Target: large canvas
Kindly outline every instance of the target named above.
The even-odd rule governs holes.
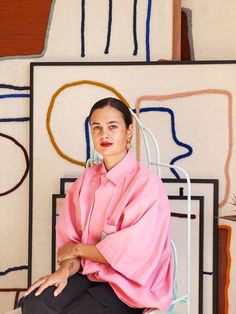
[[[45,273],[50,271],[51,217],[51,200],[52,194],[58,194],[60,190],[58,184],[59,179],[63,177],[77,177],[83,170],[83,165],[90,153],[91,143],[88,127],[87,118],[90,107],[97,100],[104,97],[115,96],[124,100],[139,116],[142,122],[152,130],[159,142],[161,150],[161,160],[166,163],[170,163],[181,166],[187,169],[191,178],[208,179],[219,179],[219,202],[220,214],[229,212],[228,203],[230,196],[236,189],[235,183],[236,170],[233,166],[235,158],[233,131],[233,118],[235,114],[234,101],[236,94],[234,83],[236,76],[236,66],[235,62],[225,63],[211,63],[176,64],[170,63],[163,64],[157,63],[115,63],[111,64],[97,63],[50,63],[32,64],[31,70],[32,88],[31,117],[33,122],[31,132],[31,156],[32,160],[31,177],[31,207],[34,217],[33,225],[32,280]],[[138,130],[133,140],[133,149],[140,160],[146,162],[144,147]],[[162,176],[168,178],[183,178],[180,172],[164,170]],[[207,292],[205,297],[212,300],[212,289]],[[39,259],[42,254],[46,257],[39,263]],[[212,198],[212,192],[208,191]],[[209,243],[208,239],[203,240]]]

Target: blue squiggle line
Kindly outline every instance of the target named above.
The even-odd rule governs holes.
[[[23,122],[28,121],[31,119],[28,117],[24,117],[20,118],[4,118],[0,119],[0,122]]]
[[[3,94],[5,95],[0,95],[0,99],[13,98],[30,98],[30,95],[28,94]]]
[[[87,117],[85,121],[85,130],[86,146],[86,159],[87,161],[90,157],[90,143],[89,128],[89,117]]]
[[[141,108],[140,110],[141,114],[143,112],[157,111],[164,112],[170,113],[169,114],[171,118],[171,125],[172,137],[175,143],[179,146],[183,147],[187,149],[187,153],[182,154],[177,156],[170,161],[170,164],[173,165],[179,160],[189,156],[192,155],[193,150],[191,146],[178,140],[177,136],[176,135],[175,122],[175,118],[174,113],[170,108],[162,107],[147,107],[145,108]],[[175,169],[171,169],[171,171],[177,179],[180,179],[180,177],[178,173],[177,173]]]
[[[107,41],[104,53],[107,54],[109,53],[110,42],[111,36],[112,19],[112,0],[109,0],[109,9],[108,24],[107,40]]]
[[[134,44],[134,48],[133,55],[137,55],[138,48],[137,31],[137,0],[134,0],[133,7],[133,34]]]
[[[18,266],[10,268],[6,269],[8,270],[2,271],[0,272],[0,276],[2,276],[6,275],[11,272],[16,271],[23,270],[27,270],[29,267],[26,265],[21,265],[23,266]]]
[[[0,84],[0,88],[4,89],[4,88],[8,89],[19,90],[28,90],[31,88],[28,86],[18,86],[7,84]]]
[[[81,5],[81,13],[82,11],[81,16],[81,57],[85,57],[85,0],[82,0]]]
[[[178,140],[177,136],[176,135],[175,122],[175,118],[174,113],[170,108],[162,107],[149,107],[145,108],[141,108],[140,110],[141,114],[143,112],[157,111],[164,112],[170,113],[169,114],[171,118],[171,125],[172,137],[175,143],[179,146],[183,147],[187,149],[187,153],[179,155],[174,158],[170,161],[170,164],[173,165],[179,160],[187,157],[191,155],[192,155],[193,150],[191,146]],[[90,147],[89,126],[89,120],[90,119],[86,118],[85,123],[85,127],[86,147],[87,147],[86,151],[86,155],[87,161],[90,157]],[[178,173],[177,173],[175,169],[171,169],[171,171],[177,179],[180,179],[180,177]],[[132,109],[135,113],[136,113],[136,109]]]
[[[150,60],[150,24],[151,14],[152,0],[148,0],[147,12],[146,23],[146,61],[149,62]]]

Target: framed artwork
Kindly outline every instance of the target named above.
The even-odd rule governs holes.
[[[218,183],[201,184],[194,183],[195,196],[204,196],[204,224],[210,232],[204,235],[203,285],[206,292],[203,299],[203,312],[215,313],[217,305],[214,300],[217,293],[217,276],[215,270],[217,266],[215,242],[217,237],[216,219],[218,207],[220,215],[227,210],[227,203],[231,195],[236,189],[236,168],[232,166],[235,159],[233,129],[234,101],[236,94],[236,89],[233,83],[236,78],[236,62],[203,62],[181,63],[172,62],[90,63],[31,63],[31,139],[30,152],[31,160],[30,183],[30,213],[34,215],[32,226],[32,240],[30,244],[34,249],[30,255],[30,281],[51,270],[51,195],[60,193],[58,182],[61,178],[78,177],[83,170],[85,162],[90,155],[91,149],[91,141],[87,116],[92,104],[102,98],[110,96],[120,98],[135,111],[144,125],[149,127],[157,139],[160,147],[162,162],[180,166],[186,169],[192,178],[213,180],[217,178],[219,185],[217,198],[214,188]],[[137,127],[133,140],[132,148],[141,162],[146,163],[145,148]],[[173,180],[184,179],[181,173],[164,169],[161,177]],[[173,182],[172,191],[168,191],[168,195],[179,195],[179,186]],[[155,157],[155,148],[151,145],[150,154]],[[39,263],[41,253],[46,257]]]
[[[51,236],[52,242],[52,249],[51,268],[51,272],[55,272],[56,268],[57,270],[56,253],[56,229],[55,231],[56,221],[57,218],[60,214],[60,212],[63,207],[63,204],[66,194],[62,193],[63,194],[53,194],[52,197],[52,238]]]
[[[208,291],[208,298],[204,298],[203,296],[199,296],[199,300],[202,300],[202,310],[207,311],[214,314],[217,309],[218,289],[217,290],[218,284],[218,246],[217,242],[218,236],[218,196],[219,184],[218,180],[212,179],[191,179],[192,196],[196,196],[200,194],[204,197],[204,205],[203,216],[201,219],[202,230],[210,230],[210,232],[203,232],[203,240],[201,253],[202,257],[202,264],[200,269],[199,267],[199,278],[201,278],[203,288],[198,291]],[[187,194],[187,188],[186,181],[182,179],[180,180],[163,178],[162,181],[164,182],[167,192],[174,197],[180,198]],[[62,178],[60,181],[60,192],[63,197],[68,190],[75,178]],[[179,214],[181,210],[176,211],[173,206],[172,212],[173,220],[175,216],[180,218]],[[186,202],[181,209],[185,208],[186,213]],[[181,252],[181,247],[177,250]],[[185,245],[184,249],[186,249]]]
[[[203,263],[202,267],[203,283],[203,291],[207,291],[207,297],[203,296],[203,313],[217,313],[218,287],[218,216],[218,205],[219,183],[217,179],[191,179],[191,194],[194,196],[201,194],[204,198],[204,204],[203,229],[205,229],[203,243]],[[167,192],[176,195],[186,195],[187,191],[187,187],[186,180],[182,179],[178,180],[174,179],[164,178],[162,180],[166,186]]]

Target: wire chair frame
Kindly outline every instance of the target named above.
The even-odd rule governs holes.
[[[151,131],[151,130],[143,126],[141,121],[134,112],[130,108],[130,113],[134,118],[139,127],[142,134],[145,146],[148,166],[150,168],[155,165],[157,173],[161,178],[161,171],[160,167],[164,167],[166,168],[178,170],[183,173],[186,179],[187,183],[187,292],[185,295],[178,297],[177,293],[176,276],[176,271],[178,263],[176,247],[172,239],[171,243],[175,261],[174,288],[174,293],[173,291],[174,299],[171,305],[170,309],[165,313],[173,313],[174,306],[179,302],[186,303],[186,314],[190,314],[190,281],[191,259],[191,184],[190,177],[186,170],[178,166],[162,163],[161,162],[160,154],[160,150],[158,142],[156,138]],[[155,162],[151,161],[149,145],[147,137],[147,133],[153,142],[155,149]]]
[[[172,249],[174,257],[174,261],[175,265],[174,267],[175,271],[174,275],[174,279],[173,300],[169,309],[166,314],[176,313],[172,311],[177,303],[182,303],[186,304],[186,314],[190,314],[190,289],[191,251],[191,184],[190,177],[187,171],[181,167],[169,164],[161,163],[160,156],[160,150],[158,142],[156,138],[151,131],[151,130],[142,125],[141,121],[133,111],[129,109],[131,114],[134,118],[136,122],[140,129],[141,133],[143,137],[146,153],[147,163],[149,168],[156,167],[156,172],[161,179],[161,167],[178,170],[185,176],[187,184],[187,290],[186,294],[182,296],[178,296],[177,289],[176,271],[178,267],[177,251],[173,239],[171,242]],[[102,162],[100,155],[92,148],[91,158],[86,162],[86,167]],[[148,137],[152,140],[155,150],[155,161],[152,161],[149,146]],[[154,309],[150,314],[158,313]]]

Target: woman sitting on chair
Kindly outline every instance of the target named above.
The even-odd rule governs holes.
[[[94,148],[103,156],[103,163],[87,168],[74,183],[67,194],[64,206],[56,225],[58,250],[57,259],[59,266],[58,270],[54,273],[41,278],[30,287],[22,303],[22,314],[64,313],[69,314],[77,313],[90,314],[142,313],[145,308],[156,308],[162,310],[167,310],[171,304],[173,287],[173,268],[169,229],[170,215],[167,196],[162,183],[158,176],[135,159],[129,148],[133,130],[132,117],[128,107],[118,99],[112,98],[105,98],[95,103],[90,112],[89,118]]]

